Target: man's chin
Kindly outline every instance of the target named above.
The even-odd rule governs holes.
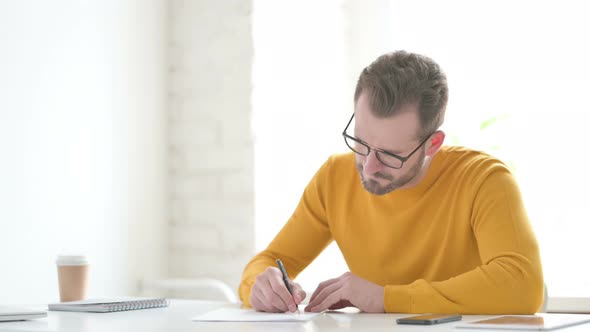
[[[393,191],[398,188],[389,183],[389,186],[383,186],[379,185],[376,181],[372,180],[368,180],[368,181],[363,180],[362,183],[365,190],[372,194],[377,195],[384,195],[389,193]]]

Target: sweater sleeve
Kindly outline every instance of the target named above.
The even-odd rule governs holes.
[[[270,266],[276,266],[276,259],[280,258],[284,264],[290,279],[293,279],[319,255],[333,240],[327,221],[323,186],[326,182],[330,171],[330,160],[328,160],[314,176],[306,188],[294,213],[266,249],[256,255],[246,266],[244,270],[238,292],[241,300],[246,306],[251,306],[250,302],[251,288],[254,283],[256,276]]]
[[[476,239],[482,264],[463,274],[441,281],[429,281],[420,279],[406,285],[385,285],[384,303],[386,312],[403,312],[420,313],[424,312],[478,314],[530,314],[536,312],[543,303],[543,279],[540,256],[537,242],[527,216],[517,184],[509,171],[504,169],[494,171],[485,178],[476,194],[471,206],[465,206],[472,210],[471,219],[471,228]]]

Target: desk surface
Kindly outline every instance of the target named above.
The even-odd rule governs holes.
[[[49,311],[47,318],[18,322],[8,322],[0,323],[0,331],[46,331],[83,332],[154,331],[287,331],[315,332],[330,331],[415,331],[456,331],[461,332],[466,330],[453,329],[456,323],[448,323],[431,326],[421,326],[399,325],[395,323],[396,318],[407,316],[407,314],[378,314],[333,312],[327,313],[311,321],[303,323],[293,322],[258,323],[252,322],[192,322],[192,317],[205,312],[222,307],[238,307],[239,305],[220,302],[185,300],[171,300],[170,306],[166,308],[160,308],[111,313],[85,313]],[[587,324],[559,330],[569,332],[580,331],[588,331],[590,326]],[[480,319],[489,316],[464,316],[463,322]]]

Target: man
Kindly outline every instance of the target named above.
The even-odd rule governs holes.
[[[497,314],[530,314],[539,309],[543,300],[543,279],[538,245],[528,220],[517,184],[509,170],[503,163],[486,154],[460,147],[442,146],[446,135],[439,129],[443,122],[448,96],[446,76],[435,62],[424,56],[401,51],[381,56],[362,71],[356,87],[354,112],[343,133],[346,144],[353,152],[330,157],[319,170],[308,185],[293,215],[266,249],[254,257],[245,268],[239,292],[242,301],[260,311],[275,312],[295,311],[306,295],[299,284],[289,281],[293,294],[287,289],[275,261],[280,258],[293,279],[334,239],[337,243],[351,271],[341,276],[322,282],[313,293],[305,310],[315,312],[352,306],[366,312]]]

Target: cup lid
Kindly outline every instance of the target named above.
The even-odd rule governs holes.
[[[74,266],[79,265],[86,265],[88,264],[88,260],[86,256],[82,255],[59,255],[56,260],[56,264],[59,265],[66,265],[66,266],[70,265]]]

